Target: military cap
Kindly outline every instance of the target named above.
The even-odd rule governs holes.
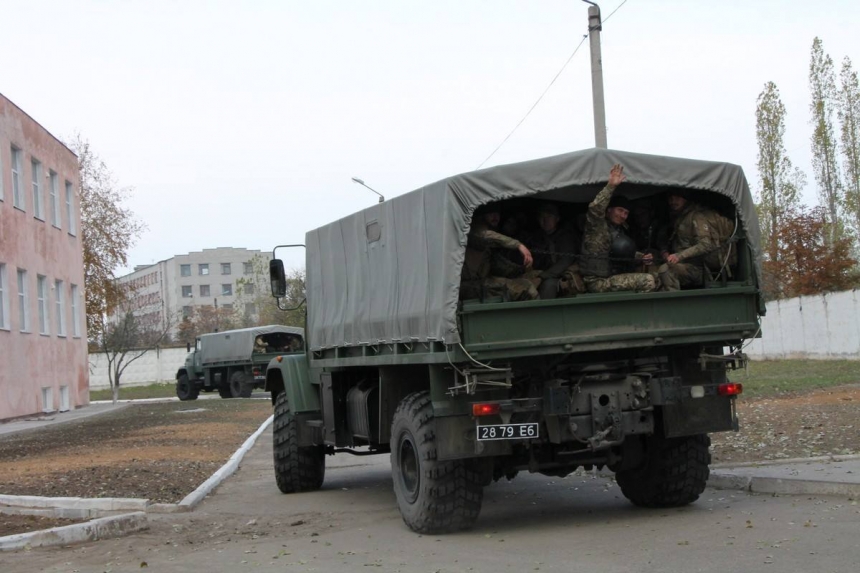
[[[608,208],[621,207],[629,211],[631,208],[631,204],[630,200],[626,197],[622,195],[614,195],[609,203]]]

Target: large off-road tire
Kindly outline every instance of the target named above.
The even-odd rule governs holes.
[[[248,373],[237,371],[232,374],[229,385],[231,397],[238,398],[250,398],[253,390],[253,377]]]
[[[177,396],[181,401],[196,400],[199,394],[199,389],[195,383],[191,382],[186,374],[181,374],[177,380],[176,385],[176,390]]]
[[[286,395],[283,391],[277,397],[274,407],[273,436],[273,453],[276,482],[281,492],[286,494],[319,489],[323,483],[325,472],[325,455],[323,446],[299,447],[298,442],[298,433],[297,422],[290,409]]]
[[[402,518],[409,528],[419,533],[445,533],[469,528],[475,523],[480,512],[483,494],[483,481],[481,475],[469,460],[437,461],[435,423],[431,400],[428,392],[417,392],[409,395],[401,401],[393,417],[390,442],[392,475],[396,497]]]
[[[709,464],[711,460],[709,450],[710,440],[707,434],[675,438],[665,438],[653,436],[646,441],[645,463],[638,468],[616,472],[616,480],[623,494],[634,504],[643,507],[678,507],[694,502],[704,490],[709,476]]]

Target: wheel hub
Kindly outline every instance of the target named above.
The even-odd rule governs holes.
[[[407,499],[411,504],[417,499],[420,486],[420,475],[417,451],[413,442],[411,436],[405,435],[401,440],[399,451],[399,457],[400,475],[406,494]]]

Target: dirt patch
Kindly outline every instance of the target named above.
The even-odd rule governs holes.
[[[88,521],[87,519],[72,519],[25,515],[10,515],[0,514],[0,537],[4,536],[48,529]]]
[[[145,498],[153,502],[176,503],[197,487],[224,463],[272,412],[270,402],[262,400],[214,400],[192,404],[172,403],[142,404],[64,424],[0,437],[0,493],[13,495]]]
[[[741,428],[739,433],[722,433],[712,435],[713,463],[735,463],[860,453],[860,385],[849,385],[799,394],[748,400],[742,398],[737,402]]]

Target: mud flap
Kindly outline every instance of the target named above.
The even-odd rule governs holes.
[[[692,436],[698,434],[737,430],[738,424],[733,398],[720,396],[707,396],[700,398],[683,400],[679,402],[662,406],[664,435],[668,437]]]

